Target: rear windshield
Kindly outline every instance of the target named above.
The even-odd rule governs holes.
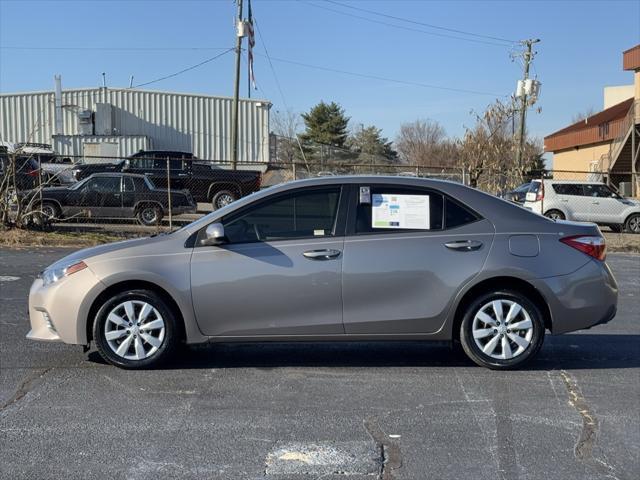
[[[541,182],[532,182],[529,187],[528,193],[538,193],[541,187]]]

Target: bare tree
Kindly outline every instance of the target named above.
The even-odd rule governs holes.
[[[542,153],[542,146],[540,141],[535,139],[525,139],[522,165],[516,164],[516,156],[517,140],[511,132],[512,117],[516,112],[516,107],[510,103],[504,103],[498,100],[492,104],[481,114],[476,114],[476,124],[471,128],[467,128],[463,137],[459,142],[460,162],[469,176],[469,184],[487,191],[496,192],[514,187],[536,166]]]
[[[272,131],[276,136],[276,145],[277,161],[287,163],[293,164],[302,157],[307,169],[309,168],[306,157],[301,147],[299,136],[299,132],[302,126],[301,116],[291,110],[281,111],[277,110],[271,118]]]
[[[425,119],[419,119],[412,122],[402,124],[398,135],[395,142],[396,147],[402,161],[415,165],[431,167],[438,166],[445,166],[451,163],[451,159],[445,156],[452,148],[450,143],[447,139],[445,129],[436,121]]]

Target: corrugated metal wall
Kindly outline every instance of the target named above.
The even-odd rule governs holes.
[[[146,136],[150,138],[154,149],[166,149],[192,151],[198,158],[229,162],[231,154],[231,119],[232,99],[228,98],[152,91],[94,88],[96,89],[67,90],[62,93],[64,135],[78,135],[77,112],[87,109],[95,110],[95,103],[109,103],[113,105],[113,126],[115,135],[129,135]],[[54,125],[54,92],[35,92],[20,94],[0,94],[0,141],[53,143]],[[243,163],[268,162],[269,116],[268,102],[257,100],[240,100],[239,161]]]
[[[118,145],[117,156],[129,156],[141,150],[149,150],[153,148],[153,144],[147,136],[89,136],[67,135],[54,135],[52,147],[59,155],[66,156],[83,155],[86,153],[84,147],[84,143],[114,143]],[[95,159],[83,159],[88,163],[96,163]]]

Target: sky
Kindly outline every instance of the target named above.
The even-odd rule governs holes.
[[[321,100],[339,102],[351,119],[350,126],[376,125],[393,141],[402,123],[427,118],[440,122],[450,136],[459,136],[474,123],[473,112],[480,112],[497,98],[507,100],[522,75],[522,62],[511,55],[520,51],[519,40],[539,37],[531,74],[543,83],[540,99],[528,116],[529,134],[540,138],[569,124],[573,115],[589,109],[602,110],[603,86],[633,84],[633,74],[622,70],[622,51],[640,43],[640,1],[525,1],[279,0],[252,0],[257,30],[254,67],[258,89],[250,95],[273,102],[273,111],[305,112]],[[234,53],[234,17],[237,9],[233,0],[142,0],[64,1],[0,0],[0,93],[53,90],[53,74],[62,74],[63,89],[100,86],[105,71],[107,87],[128,87],[133,74],[133,85],[150,82],[194,66],[222,53],[220,57],[176,76],[141,87],[146,89],[228,96],[233,95]],[[246,56],[243,60],[241,95],[247,96]]]

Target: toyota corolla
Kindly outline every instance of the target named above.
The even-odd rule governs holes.
[[[333,177],[296,181],[267,189],[228,205],[170,234],[109,244],[79,251],[46,268],[32,285],[29,298],[30,330],[27,338],[88,346],[93,342],[106,361],[123,368],[148,368],[168,359],[180,343],[292,341],[370,341],[435,340],[460,341],[467,355],[477,364],[494,369],[514,368],[533,358],[540,349],[546,332],[559,334],[609,322],[616,314],[617,284],[605,261],[605,242],[596,225],[549,220],[513,204],[456,183],[407,177]]]

